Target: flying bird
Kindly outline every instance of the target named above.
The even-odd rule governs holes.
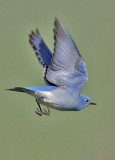
[[[45,43],[38,30],[37,28],[35,32],[32,31],[30,35],[29,36],[29,41],[34,50],[34,51],[39,62],[42,66],[43,66],[44,70],[43,78],[46,83],[46,85],[45,86],[33,87],[17,87],[8,89],[8,90],[27,93],[35,98],[38,105],[38,107],[35,113],[41,116],[44,115],[50,115],[50,108],[63,111],[79,111],[85,108],[89,105],[96,105],[88,96],[81,94],[81,91],[88,79],[88,76],[86,66],[84,61],[78,49],[70,35],[61,22],[56,18],[55,17],[54,28],[54,53],[52,53]],[[43,111],[42,107],[40,106],[41,104],[47,107],[47,110]]]

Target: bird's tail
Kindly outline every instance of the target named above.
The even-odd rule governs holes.
[[[33,96],[35,95],[35,91],[33,90],[28,89],[23,87],[13,87],[15,88],[5,89],[7,90],[19,92],[23,92]]]
[[[57,88],[56,86],[40,86],[36,87],[16,87],[8,89],[5,90],[20,92],[26,93],[36,98],[43,96],[44,94],[45,93],[49,91],[51,91]]]

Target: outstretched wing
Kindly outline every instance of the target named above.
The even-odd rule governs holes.
[[[37,28],[35,32],[32,31],[30,35],[29,36],[29,41],[34,50],[37,57],[40,63],[43,67],[49,66],[49,65],[51,62],[52,57],[52,53],[47,46],[43,40]]]
[[[88,78],[87,77],[87,70],[84,61],[71,37],[59,20],[56,17],[54,24],[54,34],[55,44],[54,53],[52,59],[52,60],[47,70],[46,77],[49,82],[54,84],[58,86],[69,87],[69,88],[73,87],[75,90],[79,90],[80,91],[82,89]]]

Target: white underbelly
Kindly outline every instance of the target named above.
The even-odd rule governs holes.
[[[78,105],[79,101],[74,97],[68,93],[64,90],[62,89],[57,89],[59,90],[55,90],[51,92],[42,92],[42,98],[39,99],[39,103],[54,109],[59,110],[66,110],[64,111],[69,110],[73,110],[73,108],[74,108]]]

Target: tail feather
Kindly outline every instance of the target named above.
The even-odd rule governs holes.
[[[5,90],[20,92],[23,92],[28,94],[36,98],[39,96],[41,96],[41,92],[42,94],[45,90],[45,92],[50,91],[51,91],[57,88],[56,86],[41,86],[37,87],[16,87],[8,89]]]
[[[19,92],[23,92],[29,94],[30,95],[34,95],[35,93],[35,91],[27,89],[28,88],[18,87],[13,87],[15,88],[5,89],[7,90]]]

